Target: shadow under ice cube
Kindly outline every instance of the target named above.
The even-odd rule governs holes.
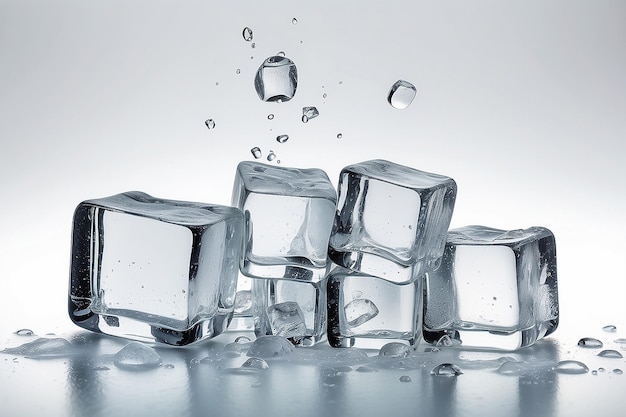
[[[506,231],[482,226],[468,226],[449,231],[441,265],[438,269],[427,274],[425,297],[424,337],[427,342],[434,343],[447,336],[467,347],[491,348],[511,350],[530,345],[537,340],[554,332],[558,324],[558,306],[555,238],[547,228],[533,227],[523,230]]]
[[[240,269],[244,275],[257,278],[286,278],[304,281],[318,281],[324,278],[328,270],[329,262],[327,252],[330,233],[337,200],[336,192],[325,172],[319,169],[302,169],[271,166],[255,162],[241,162],[238,166],[233,191],[232,204],[242,210],[245,215],[244,251]]]
[[[337,209],[329,243],[329,255],[333,262],[343,267],[398,283],[410,282],[422,276],[424,272],[436,267],[443,252],[446,234],[452,215],[456,194],[456,183],[450,178],[441,175],[428,173],[383,160],[370,160],[345,167],[340,174]]]
[[[174,345],[185,345],[217,335],[225,329],[232,316],[243,232],[243,213],[236,208],[198,203],[158,199],[140,192],[129,192],[105,198],[85,201],[78,205],[74,215],[69,297],[69,315],[76,324],[86,329],[107,334]]]

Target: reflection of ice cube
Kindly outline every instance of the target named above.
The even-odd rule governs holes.
[[[375,317],[379,312],[379,311],[375,304],[370,299],[357,298],[345,305],[344,310],[348,326],[352,327],[356,327]]]
[[[306,326],[304,322],[304,316],[298,304],[294,302],[285,302],[270,306],[267,310],[269,320],[273,335],[289,338],[298,337],[304,337],[306,334]]]
[[[184,345],[222,332],[230,319],[234,305],[243,222],[243,215],[240,210],[231,207],[158,199],[139,192],[129,192],[102,199],[85,201],[75,211],[72,244],[71,284],[69,294],[71,319],[77,324],[87,329],[114,335],[179,345]]]
[[[456,184],[452,179],[441,175],[428,173],[382,160],[372,160],[345,167],[340,174],[338,204],[329,245],[330,258],[338,265],[367,274],[377,276],[392,282],[405,283],[417,279],[426,271],[435,268],[443,252],[446,232],[450,222],[456,195]]]
[[[488,347],[506,349],[515,349],[529,345],[554,331],[558,324],[558,311],[555,240],[551,232],[545,228],[535,227],[523,230],[506,231],[480,226],[470,226],[449,231],[441,268],[427,274],[427,285],[425,301],[424,335],[427,341],[434,343],[444,334],[457,333],[465,346]]]
[[[244,250],[241,271],[248,276],[266,278],[291,278],[307,281],[318,281],[326,275],[329,263],[327,255],[329,237],[336,205],[336,191],[323,170],[288,168],[268,165],[255,162],[241,162],[238,167],[231,204],[243,210],[246,216]]]

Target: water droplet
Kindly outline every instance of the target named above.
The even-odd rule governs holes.
[[[145,370],[154,368],[160,366],[162,361],[160,356],[154,349],[139,342],[131,342],[119,351],[114,358],[114,364],[121,369],[136,370]]]
[[[22,329],[20,329],[15,333],[19,336],[31,336],[35,333],[31,330],[26,328]]]
[[[347,325],[351,327],[357,327],[375,317],[379,314],[379,310],[375,304],[371,300],[363,298],[356,298],[345,305],[344,309]]]
[[[251,291],[242,290],[244,291],[238,291],[235,296],[235,299],[233,312],[237,314],[241,314],[248,311],[252,309],[252,295]]]
[[[249,27],[245,27],[242,32],[243,39],[248,42],[252,41],[253,37],[253,31]]]
[[[267,160],[270,161],[274,160],[276,157],[275,153],[271,150],[270,150],[269,154],[267,156]]]
[[[259,147],[255,147],[251,149],[251,152],[253,156],[255,159],[259,159],[262,157],[262,153]]]
[[[255,357],[252,357],[248,359],[240,366],[243,368],[247,368],[263,370],[269,369],[269,365],[268,364],[264,359]]]
[[[381,348],[379,352],[379,356],[384,357],[404,358],[409,356],[409,351],[410,347],[406,344],[398,342],[392,342],[386,344]]]
[[[338,133],[336,137],[338,138],[336,139],[342,139],[343,135],[340,133]]]
[[[461,370],[457,365],[449,363],[444,363],[437,366],[431,371],[431,375],[437,376],[450,377],[455,377],[464,373]]]
[[[287,135],[280,135],[276,137],[277,142],[281,143],[285,143],[289,138],[289,136]]]
[[[609,349],[608,349],[600,352],[599,352],[597,356],[607,358],[623,358],[623,355],[619,352],[615,350]]]
[[[592,375],[597,375],[598,373],[598,371],[597,370],[593,370],[591,371]]]
[[[236,74],[240,74],[241,72],[241,70],[240,69],[236,69]]]
[[[296,92],[298,80],[297,69],[293,61],[285,57],[279,56],[273,56],[266,59],[261,65],[257,71],[254,82],[256,91],[261,100],[267,102],[285,102],[291,100]]]
[[[208,119],[205,121],[205,125],[206,125],[208,129],[214,129],[215,127],[215,121],[212,119]]]
[[[302,117],[302,121],[305,123],[319,115],[319,113],[316,107],[310,106],[312,107],[303,107],[302,112],[303,116]]]
[[[411,382],[411,380],[412,380],[410,376],[404,375],[399,378],[399,380],[402,382]]]
[[[605,368],[601,367],[599,367],[598,370],[600,372],[605,372]]]
[[[251,340],[249,337],[245,336],[238,336],[234,341],[234,343],[243,344],[251,342]]]
[[[615,339],[614,342],[620,344],[626,344],[626,338],[617,338],[619,339]]]
[[[281,356],[291,353],[294,349],[293,344],[289,342],[286,338],[272,335],[260,336],[254,341],[247,352],[247,356],[265,358]]]
[[[285,56],[285,52],[284,51],[280,51],[275,55],[282,57],[284,57]]]
[[[565,374],[581,374],[589,372],[589,368],[583,363],[578,361],[572,360],[564,360],[557,363],[552,369],[554,371],[558,373]]]
[[[256,43],[253,42],[251,45],[251,49],[252,47],[253,49],[256,47]]]
[[[606,332],[615,332],[617,331],[617,327],[614,325],[607,325],[603,327],[602,330]]]
[[[599,348],[603,347],[603,343],[599,340],[594,338],[588,337],[584,337],[579,340],[578,345],[578,346],[588,348]]]
[[[621,369],[617,368],[615,368],[614,370],[613,368],[613,373],[616,374],[620,375],[624,373],[623,372]]]
[[[40,338],[33,341],[14,348],[5,348],[2,352],[9,354],[15,354],[24,356],[30,358],[47,358],[68,356],[73,354],[72,347],[68,341],[62,338]]]
[[[408,107],[411,103],[416,95],[417,91],[414,85],[406,81],[402,80],[397,80],[392,86],[388,94],[387,100],[391,106],[397,109],[404,109]]]
[[[292,24],[296,25],[298,22],[298,21],[295,17],[293,18],[292,19]]]
[[[497,372],[501,374],[512,375],[521,375],[523,374],[528,370],[524,363],[519,362],[515,361],[506,361],[498,368]]]
[[[268,117],[267,115],[268,120],[273,120],[274,118],[274,114],[268,114]]]

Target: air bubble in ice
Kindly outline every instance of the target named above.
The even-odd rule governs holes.
[[[615,325],[607,325],[602,328],[602,330],[606,332],[616,332],[617,328]]]
[[[609,349],[599,352],[598,355],[599,357],[610,358],[623,358],[623,355],[619,352],[615,350]]]
[[[558,373],[567,374],[581,374],[586,373],[590,370],[585,364],[579,361],[573,360],[564,360],[557,363],[552,369],[554,371]]]
[[[311,106],[309,107],[303,107],[302,112],[302,121],[305,123],[319,115],[319,113],[316,107]]]
[[[206,125],[208,129],[214,129],[215,127],[215,121],[212,119],[208,119],[205,121],[205,125]]]
[[[348,326],[352,327],[356,327],[370,320],[378,315],[379,311],[376,305],[370,299],[358,298],[349,302],[344,308],[345,315]]]
[[[603,343],[599,340],[594,338],[588,337],[584,337],[579,340],[578,345],[578,346],[588,348],[599,348],[603,347]]]
[[[257,71],[254,82],[256,91],[261,100],[267,102],[285,102],[291,100],[296,92],[298,80],[297,69],[293,61],[285,57],[276,55],[267,58],[261,65]]]
[[[259,159],[262,157],[262,153],[259,147],[253,147],[251,150],[251,152],[253,156],[255,159]]]
[[[249,311],[252,307],[252,296],[251,291],[243,290],[237,292],[235,297],[234,308],[234,313],[239,314]]]
[[[264,359],[256,357],[252,357],[248,359],[240,366],[243,368],[265,370],[269,368],[268,364]]]
[[[252,344],[246,355],[252,357],[268,358],[282,356],[291,353],[294,349],[293,344],[283,337],[272,335],[258,337]]]
[[[162,360],[158,353],[154,349],[139,342],[131,342],[114,355],[114,364],[119,368],[131,370],[145,370],[155,368],[161,365]]]
[[[431,371],[431,375],[437,376],[450,377],[455,377],[464,373],[461,370],[457,365],[450,363],[444,363],[439,365],[438,365]]]
[[[287,135],[280,135],[276,137],[277,142],[281,143],[285,143],[289,138],[289,136]]]
[[[414,85],[406,81],[402,80],[397,80],[392,86],[388,94],[387,100],[391,106],[397,109],[404,109],[408,107],[411,103],[416,95],[417,91]]]
[[[242,32],[242,35],[245,41],[249,42],[252,41],[253,37],[253,31],[249,27],[245,27]]]
[[[20,336],[31,336],[34,334],[32,330],[25,328],[17,331],[16,332],[17,335]]]
[[[398,342],[390,342],[381,347],[379,351],[379,356],[384,357],[388,357],[401,358],[408,357],[410,353],[409,351],[410,347],[406,344]]]

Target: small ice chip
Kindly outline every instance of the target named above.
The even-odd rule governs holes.
[[[357,298],[348,303],[344,308],[347,324],[349,327],[356,327],[370,320],[378,315],[379,311],[376,305],[371,300],[362,298]]]

